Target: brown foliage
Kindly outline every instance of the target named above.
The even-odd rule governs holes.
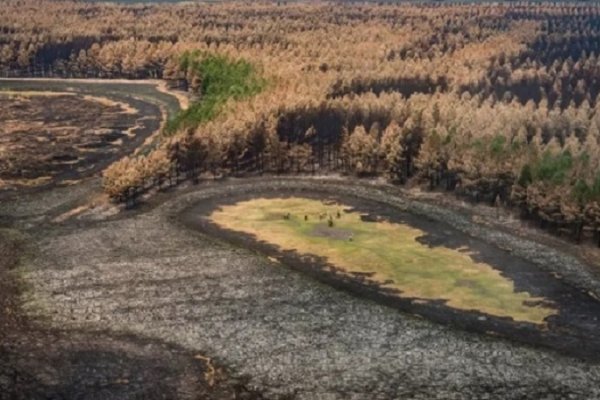
[[[45,0],[5,0],[0,11],[0,72],[111,77],[161,77],[199,92],[203,78],[180,69],[176,58],[186,50],[199,50],[246,59],[259,67],[269,82],[268,90],[248,100],[229,103],[216,118],[163,140],[155,154],[139,158],[126,158],[105,171],[105,190],[117,199],[144,190],[155,177],[183,173],[195,179],[201,171],[232,173],[254,170],[280,172],[307,172],[318,168],[364,174],[384,173],[394,180],[425,179],[431,186],[451,189],[477,200],[514,202],[526,214],[554,226],[599,231],[600,161],[600,115],[599,6],[574,3],[437,4],[349,5],[342,7],[326,3],[295,4],[241,3],[153,5],[117,5]]]

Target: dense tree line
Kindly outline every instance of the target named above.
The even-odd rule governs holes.
[[[517,100],[510,103],[481,98],[439,93],[433,96],[420,94],[407,99],[397,93],[379,95],[351,96],[327,100],[315,104],[308,100],[304,103],[265,110],[265,114],[247,114],[235,119],[223,117],[210,121],[181,138],[171,138],[166,155],[178,177],[197,177],[200,173],[221,174],[254,171],[278,173],[306,173],[329,170],[364,176],[382,174],[399,183],[418,178],[432,188],[455,191],[476,201],[512,205],[521,209],[524,216],[539,220],[541,225],[571,235],[579,241],[584,235],[597,235],[600,229],[597,202],[600,198],[600,147],[598,143],[600,120],[600,107],[577,110],[540,107],[530,101],[524,108]],[[147,171],[128,161],[123,165],[118,164],[106,174],[109,181],[111,172],[117,176]],[[241,103],[234,108],[241,113],[248,104]],[[135,159],[143,165],[147,162],[143,159]],[[152,173],[145,178],[155,179]]]
[[[421,182],[429,187],[452,191],[476,201],[510,205],[547,228],[578,240],[594,237],[600,243],[600,54],[600,7],[592,3],[412,4],[255,3],[123,5],[41,0],[6,0],[0,12],[0,73],[45,74],[91,77],[162,78],[193,93],[197,102],[169,124],[156,150],[145,156],[130,156],[105,171],[105,188],[113,198],[132,203],[145,189],[170,186],[184,179],[197,180],[202,174],[221,175],[254,172],[287,173],[333,171],[364,176],[384,175],[396,183]]]

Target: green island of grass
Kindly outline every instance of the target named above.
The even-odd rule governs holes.
[[[302,255],[314,255],[322,257],[345,273],[371,273],[370,278],[385,287],[399,290],[402,296],[426,300],[444,300],[448,306],[463,310],[473,310],[499,317],[509,317],[516,321],[544,324],[545,318],[558,312],[540,299],[525,292],[516,292],[513,282],[488,264],[474,261],[467,248],[430,247],[416,241],[426,233],[407,225],[381,220],[370,222],[362,219],[361,214],[344,205],[305,198],[259,198],[221,207],[210,215],[211,221],[224,228],[254,235],[257,239],[277,246],[282,250],[293,250]]]
[[[182,128],[193,128],[216,117],[228,99],[241,100],[251,97],[261,92],[266,87],[266,82],[257,69],[255,65],[243,59],[235,60],[225,56],[194,51],[186,52],[181,56],[180,67],[181,71],[192,70],[201,78],[201,99],[191,104],[189,108],[180,112],[167,123],[166,131],[169,135]]]

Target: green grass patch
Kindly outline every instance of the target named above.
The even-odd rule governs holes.
[[[596,201],[600,199],[600,173],[598,173],[593,181],[589,183],[582,179],[579,179],[575,184],[573,188],[573,195],[578,202],[582,204],[593,201]]]
[[[575,161],[569,150],[556,153],[552,153],[548,151],[544,152],[538,160],[530,164],[525,165],[522,170],[518,182],[524,186],[539,181],[555,185],[563,184],[568,176],[573,166]]]
[[[266,87],[266,82],[259,73],[254,65],[244,60],[233,60],[224,56],[198,52],[187,52],[182,55],[180,62],[180,69],[184,71],[193,70],[201,80],[200,89],[200,100],[191,104],[187,110],[182,111],[169,121],[166,128],[167,133],[172,133],[182,128],[192,128],[212,119],[220,112],[223,106],[229,99],[240,100],[253,96],[261,92]]]
[[[346,273],[373,273],[372,279],[388,287],[400,290],[403,296],[429,300],[445,300],[448,306],[464,310],[476,310],[495,316],[510,317],[514,320],[542,324],[547,316],[557,313],[554,309],[540,305],[530,305],[541,299],[532,297],[528,292],[515,292],[514,283],[488,264],[474,261],[468,249],[452,249],[444,247],[431,248],[416,241],[426,233],[407,225],[382,220],[374,222],[362,221],[360,213],[348,211],[348,207],[305,198],[260,198],[225,206],[213,212],[210,217],[213,222],[224,228],[254,235],[257,239],[277,246],[282,250],[294,250],[300,254],[320,256]]]

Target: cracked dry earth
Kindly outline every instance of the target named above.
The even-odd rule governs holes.
[[[145,361],[146,369],[166,367],[162,375],[176,374],[175,368],[184,369],[175,382],[166,378],[166,398],[194,398],[180,393],[192,381],[189,377],[202,371],[202,366],[194,366],[185,355],[201,353],[214,358],[236,380],[268,398],[325,399],[600,399],[600,365],[488,336],[468,333],[420,319],[332,288],[248,250],[236,248],[185,227],[179,213],[207,196],[224,196],[240,184],[222,183],[207,184],[170,194],[167,201],[140,211],[94,221],[87,217],[57,225],[38,220],[34,226],[21,207],[21,218],[12,225],[26,229],[35,248],[20,270],[27,285],[25,308],[30,317],[54,328],[73,333],[74,342],[86,337],[110,342],[114,352],[104,358],[119,366],[119,350],[127,346],[120,341],[135,337],[135,346],[145,349],[143,339],[161,350]],[[148,372],[138,365],[135,369],[114,372],[110,382],[141,381]],[[320,185],[314,182],[272,180],[246,183],[246,190],[260,190],[261,185]],[[80,398],[144,398],[144,392],[112,392],[102,397],[84,396]],[[343,183],[333,185],[331,190],[343,190]],[[230,398],[249,398],[229,393]],[[40,201],[38,207],[51,207]]]

